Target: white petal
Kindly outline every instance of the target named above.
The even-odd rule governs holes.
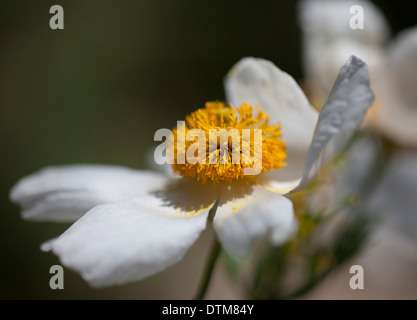
[[[417,84],[417,28],[415,27],[401,33],[392,44],[388,53],[388,58],[385,71],[386,73],[382,80],[383,81],[381,89],[379,111],[380,129],[387,134],[398,143],[416,147],[417,143],[417,92],[416,88]]]
[[[353,55],[346,64],[342,68],[327,101],[322,110],[319,118],[304,170],[303,176],[299,186],[291,192],[293,192],[303,189],[313,180],[320,169],[328,160],[342,150],[353,134],[356,129],[362,121],[367,110],[372,104],[374,100],[374,95],[369,86],[368,66],[362,61]]]
[[[167,180],[163,175],[146,171],[134,170],[125,167],[98,165],[73,165],[67,166],[47,167],[20,180],[12,189],[10,195],[11,200],[22,207],[22,216],[27,219],[35,220],[64,221],[74,221],[95,206],[113,201],[125,200],[143,195],[162,186]]]
[[[270,239],[272,243],[276,245],[280,244],[289,238],[292,234],[296,225],[293,210],[292,204],[290,200],[276,193],[269,191],[258,185],[254,185],[247,183],[243,183],[237,186],[234,184],[227,189],[220,191],[219,203],[213,223],[215,229],[219,239],[225,249],[233,256],[239,259],[243,258],[247,255],[251,245],[254,240],[270,231]]]
[[[187,251],[196,240],[206,225],[208,213],[214,202],[207,200],[196,207],[187,209],[182,203],[187,203],[186,193],[181,200],[175,197],[181,197],[181,192],[173,189],[165,193],[155,194],[117,203],[104,205],[94,208],[86,214],[57,239],[53,239],[42,246],[42,250],[51,250],[58,256],[63,265],[80,273],[82,277],[94,287],[102,287],[139,280],[154,274],[181,260]]]
[[[375,87],[375,84],[381,79],[381,75],[384,58],[384,53],[381,47],[367,45],[348,39],[340,39],[328,44],[324,52],[320,55],[320,59],[315,66],[317,70],[313,79],[319,84],[326,95],[329,93],[341,67],[342,67],[352,54],[360,58],[367,63],[370,73],[371,84]]]
[[[292,77],[275,66],[272,62],[262,59],[248,58],[244,58],[235,65],[228,74],[225,79],[225,86],[227,101],[237,106],[244,102],[254,106],[258,106],[269,115],[272,123],[280,123],[282,131],[282,139],[286,142],[287,150],[287,160],[288,166],[278,171],[281,179],[289,180],[300,178],[309,146],[311,141],[318,116],[317,111],[311,106],[300,88]]]

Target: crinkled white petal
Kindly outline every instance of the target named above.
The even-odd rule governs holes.
[[[393,225],[400,231],[405,238],[412,239],[417,242],[417,152],[413,151],[403,151],[394,155],[385,171],[381,173],[382,177],[375,191],[370,204],[371,211],[382,215]]]
[[[102,165],[71,165],[65,166],[47,167],[20,180],[12,189],[10,195],[11,200],[21,206],[23,218],[32,220],[55,221],[75,221],[92,208],[101,204],[137,197],[145,194],[164,185],[168,179],[162,175],[148,171],[135,170],[123,167]]]
[[[287,194],[289,193],[297,187],[300,183],[301,179],[292,180],[288,181],[279,181],[271,179],[270,176],[264,175],[265,178],[261,177],[258,180],[261,185],[266,189],[273,192],[280,194]]]
[[[282,138],[285,142],[287,147],[287,157],[286,161],[288,166],[279,170],[277,179],[286,180],[290,180],[300,178],[301,176],[307,153],[311,141],[318,116],[317,112],[309,103],[303,92],[292,77],[278,68],[271,62],[263,59],[255,58],[242,58],[230,71],[225,79],[225,86],[227,101],[236,106],[240,105],[245,102],[254,106],[258,106],[269,115],[271,123],[281,123]]]
[[[327,101],[322,110],[319,118],[307,159],[302,179],[298,187],[293,192],[303,189],[313,180],[320,169],[327,161],[341,151],[349,140],[358,126],[362,121],[367,110],[372,104],[374,100],[374,95],[369,86],[369,77],[367,64],[353,55],[340,71],[337,79]]]
[[[290,200],[277,193],[269,191],[259,185],[243,184],[237,187],[231,186],[226,190],[221,190],[217,209],[213,224],[218,237],[223,247],[233,256],[238,259],[245,258],[249,251],[251,245],[255,239],[265,234],[269,231],[271,244],[278,245],[289,239],[294,232],[296,225],[292,204]]]
[[[417,64],[417,28],[415,27],[402,32],[391,45],[388,54],[384,77],[382,79],[379,110],[380,130],[388,135],[398,143],[411,146],[417,146]]]
[[[214,202],[208,199],[197,208],[186,208],[179,204],[187,200],[183,199],[176,204],[175,192],[171,194],[162,192],[126,201],[103,205],[94,208],[88,212],[59,237],[43,244],[42,249],[46,251],[50,250],[59,257],[61,264],[79,273],[92,287],[103,287],[135,281],[152,275],[181,260],[205,227],[208,213]]]

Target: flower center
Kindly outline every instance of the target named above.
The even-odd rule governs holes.
[[[227,106],[221,102],[207,102],[204,108],[199,109],[187,116],[183,125],[179,125],[173,129],[173,137],[169,142],[168,154],[173,160],[173,170],[186,178],[196,178],[204,183],[208,181],[216,182],[225,181],[229,182],[262,173],[285,166],[286,149],[284,141],[280,140],[281,133],[279,124],[269,125],[269,117],[259,109],[255,118],[253,114],[253,107],[243,103],[240,107]]]

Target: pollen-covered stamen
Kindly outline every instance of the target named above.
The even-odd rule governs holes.
[[[186,178],[196,178],[204,183],[210,180],[214,182],[234,180],[279,168],[286,165],[284,161],[286,156],[284,141],[280,140],[281,133],[279,124],[268,125],[269,118],[265,113],[259,110],[255,118],[253,114],[253,107],[245,104],[237,108],[231,106],[227,107],[223,102],[206,102],[205,108],[199,109],[187,116],[184,125],[173,129],[173,138],[169,147],[169,154],[173,159],[173,170]]]

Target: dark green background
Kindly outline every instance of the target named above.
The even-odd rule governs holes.
[[[47,165],[79,163],[119,164],[139,168],[145,168],[144,152],[153,145],[153,133],[160,128],[170,128],[187,114],[200,107],[208,100],[224,100],[222,80],[229,68],[243,56],[257,56],[271,60],[298,80],[302,78],[300,34],[296,18],[296,1],[199,1],[193,0],[173,1],[139,1],[58,0],[54,1],[2,1],[0,9],[0,172],[1,215],[0,220],[0,299],[117,298],[187,298],[197,282],[206,252],[200,252],[205,246],[204,237],[198,249],[192,249],[184,261],[162,274],[138,283],[102,290],[91,290],[78,275],[69,271],[65,273],[65,290],[54,291],[49,288],[49,267],[59,262],[54,255],[40,252],[39,247],[42,242],[62,233],[70,224],[24,222],[19,215],[19,209],[8,200],[9,190],[18,179]],[[414,13],[396,2],[376,1],[387,15],[395,33],[415,23]],[[49,8],[56,3],[62,5],[65,12],[65,29],[52,31],[49,27]],[[189,288],[183,284],[188,281]]]

